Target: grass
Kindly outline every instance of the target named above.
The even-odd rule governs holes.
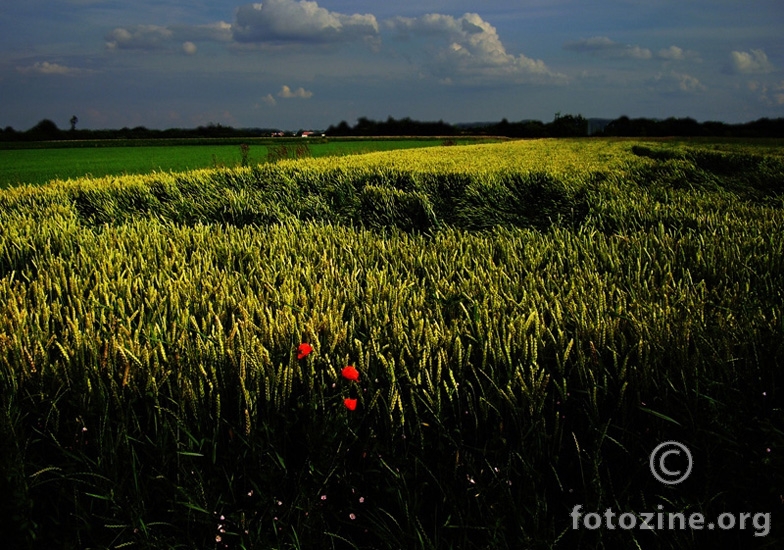
[[[114,548],[417,548],[775,547],[783,542],[781,493],[784,480],[782,397],[784,252],[783,162],[752,150],[716,151],[703,144],[574,139],[432,148],[308,159],[178,173],[72,180],[0,191],[0,475],[2,533],[15,547]],[[573,530],[570,512],[579,503],[585,511],[702,513],[711,520],[723,513],[771,513],[769,535],[755,538],[753,530],[703,531]],[[682,442],[694,453],[694,474],[679,486],[664,486],[651,476],[647,459],[654,447],[667,439]],[[356,383],[340,376],[345,365],[354,365],[361,375]],[[298,360],[298,343],[309,342],[314,353]],[[342,405],[348,397],[359,400],[354,412]]]
[[[223,166],[238,166],[243,160],[239,145],[244,142],[250,145],[248,160],[253,163],[266,162],[283,148],[289,149],[289,155],[294,156],[298,147],[305,150],[304,154],[315,157],[352,154],[440,145],[444,139],[340,139],[300,138],[290,139],[277,139],[219,140],[193,140],[198,144],[188,144],[188,140],[145,140],[146,146],[129,141],[113,147],[112,142],[56,142],[40,144],[13,144],[13,148],[0,149],[0,188],[23,184],[41,185],[55,179],[74,179],[87,176],[96,177],[143,174],[155,171],[182,171]],[[456,139],[456,143],[470,143],[478,140]]]

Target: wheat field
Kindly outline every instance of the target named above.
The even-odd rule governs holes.
[[[57,543],[64,548],[561,548],[597,546],[697,548],[718,537],[751,547],[782,540],[784,417],[781,410],[784,358],[784,160],[748,145],[728,147],[621,140],[537,140],[387,152],[185,172],[70,180],[0,190],[0,426],[4,532],[23,548]],[[578,502],[589,509],[700,511],[708,516],[739,510],[774,513],[772,532],[762,540],[747,532],[574,531],[568,511]],[[665,440],[680,440],[695,453],[695,475],[679,487],[662,486],[647,471],[650,449]],[[346,365],[357,367],[357,382],[340,376]],[[311,345],[313,352],[298,358],[299,344]]]

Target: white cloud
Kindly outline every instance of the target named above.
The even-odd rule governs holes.
[[[662,59],[675,60],[683,60],[685,57],[684,51],[680,48],[673,45],[668,48],[659,50],[657,56]]]
[[[653,80],[655,88],[659,91],[669,93],[694,93],[707,91],[707,89],[697,78],[688,74],[674,71],[666,73],[659,73]]]
[[[652,54],[650,50],[636,45],[626,45],[616,42],[605,36],[598,36],[567,43],[564,46],[565,49],[582,53],[590,53],[610,57],[626,57],[636,59],[652,59]]]
[[[451,82],[457,77],[476,81],[498,79],[559,82],[566,82],[566,77],[550,70],[543,61],[529,58],[522,54],[516,56],[507,52],[495,28],[475,13],[467,13],[458,18],[449,15],[437,14],[429,14],[416,18],[396,17],[386,21],[386,26],[404,38],[417,37],[442,37],[447,44],[435,54],[432,64],[433,72],[444,82]]]
[[[203,42],[230,42],[232,39],[232,25],[222,21],[203,25],[174,25],[167,28],[172,31],[174,39],[182,41]]]
[[[673,45],[668,48],[664,48],[659,50],[656,55],[656,58],[666,61],[686,61],[701,62],[701,58],[698,52],[691,50],[685,50],[677,46]]]
[[[749,52],[737,51],[731,51],[730,57],[731,67],[735,72],[747,74],[756,73],[769,73],[773,71],[774,67],[763,50],[753,49]]]
[[[770,84],[756,81],[751,81],[747,82],[748,91],[755,93],[759,101],[766,105],[784,105],[784,81],[777,83]]]
[[[89,71],[82,69],[74,68],[55,63],[45,62],[37,62],[30,66],[17,68],[17,71],[21,73],[31,74],[52,75],[70,75],[81,74]]]
[[[239,42],[261,43],[266,42],[325,43],[368,39],[376,39],[378,35],[378,24],[373,14],[358,14],[348,15],[321,8],[316,2],[305,0],[265,0],[265,2],[239,6],[236,15],[236,21],[232,28],[234,39]]]
[[[277,102],[273,96],[271,95],[273,94],[268,94],[262,98],[262,101],[271,106],[275,106]]]
[[[283,85],[281,89],[278,93],[278,97],[285,98],[295,98],[306,99],[312,97],[313,93],[314,92],[308,91],[301,87],[296,90],[292,91],[289,86]]]
[[[646,48],[642,48],[638,46],[632,46],[630,47],[626,47],[623,51],[626,56],[637,59],[651,59],[652,55],[650,50]]]
[[[581,52],[603,51],[605,50],[617,48],[619,45],[607,37],[599,36],[568,43],[563,47],[566,49]]]
[[[156,25],[140,25],[128,28],[117,27],[106,36],[106,46],[111,50],[126,49],[131,50],[135,49],[140,50],[153,50],[165,47],[169,41],[173,36],[173,32],[168,28]]]
[[[684,92],[691,92],[704,91],[707,89],[697,78],[687,74],[673,72],[671,76],[677,80],[679,89]]]
[[[151,50],[174,49],[180,46],[185,53],[191,55],[196,51],[196,42],[228,42],[232,40],[231,25],[224,22],[218,22],[210,24],[193,26],[179,25],[166,27],[155,25],[139,25],[131,27],[118,27],[105,36],[107,48],[111,50]]]

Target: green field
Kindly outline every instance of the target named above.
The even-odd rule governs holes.
[[[6,144],[6,148],[0,148],[0,188],[21,184],[40,185],[54,179],[62,179],[148,173],[155,171],[181,171],[222,166],[236,166],[242,163],[241,143],[249,144],[248,163],[266,162],[283,154],[292,157],[302,156],[315,157],[352,154],[440,145],[445,140],[428,138],[414,139],[350,139],[290,138],[262,139],[254,138],[245,140],[233,139],[117,141],[113,140],[80,142]],[[483,140],[458,138],[452,141],[459,144],[472,143]]]
[[[191,171],[72,180],[0,190],[0,531],[11,548],[668,548],[776,548],[784,544],[784,293],[784,157],[771,142],[734,142],[568,139],[520,141],[315,158]],[[682,442],[693,455],[693,472],[682,484],[666,485],[652,477],[648,459],[657,444]],[[668,514],[698,514],[713,522],[721,515],[748,513],[744,529],[666,529]],[[572,511],[579,504],[583,514],[615,511],[616,529],[573,529]],[[639,529],[645,513],[664,513],[665,529]],[[619,514],[639,521],[637,529],[617,529]],[[360,372],[356,382],[341,375],[349,364]],[[303,342],[314,351],[298,357]]]

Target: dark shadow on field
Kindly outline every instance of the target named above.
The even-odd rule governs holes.
[[[463,173],[413,173],[391,169],[377,169],[349,172],[341,169],[319,172],[280,168],[274,165],[262,165],[247,169],[220,169],[195,175],[190,173],[167,175],[140,183],[89,188],[80,187],[68,192],[71,204],[80,220],[88,226],[117,225],[138,217],[152,217],[180,224],[213,223],[239,226],[274,224],[290,218],[345,224],[375,229],[397,229],[408,232],[428,232],[447,227],[476,231],[501,226],[546,230],[553,222],[576,228],[583,222],[589,210],[586,188],[541,172],[496,174],[482,177]],[[588,174],[586,181],[596,180],[599,174]]]
[[[657,149],[639,145],[631,147],[632,154],[651,159],[654,163],[640,167],[633,176],[637,181],[660,187],[734,193],[742,200],[762,204],[777,200],[784,194],[784,162],[776,158],[748,153],[732,153],[699,149]]]

